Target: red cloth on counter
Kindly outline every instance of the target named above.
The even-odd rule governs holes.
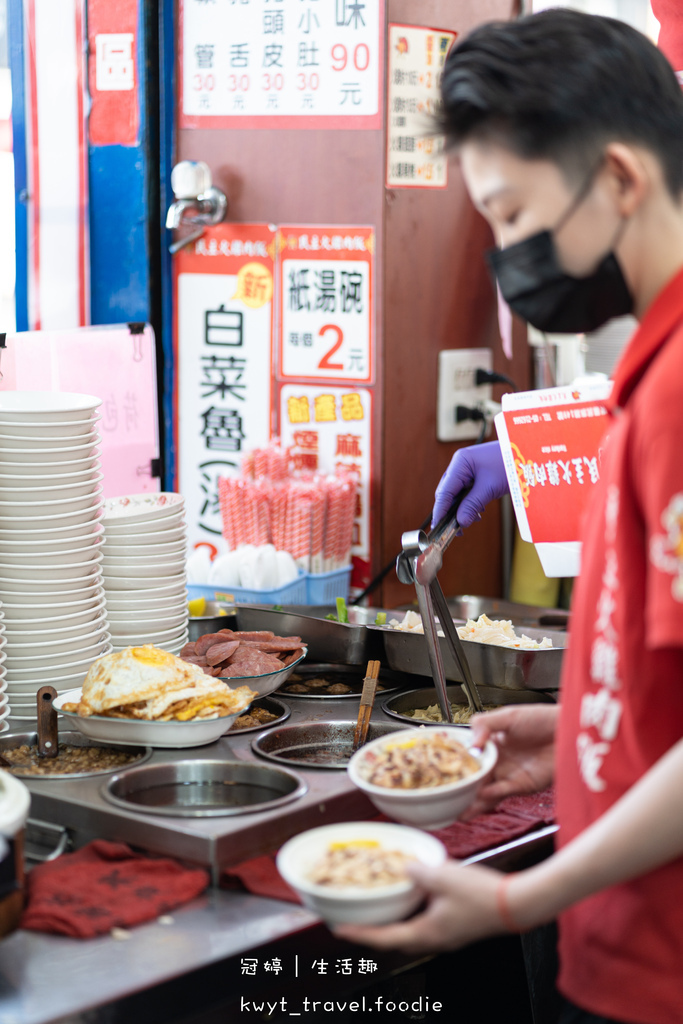
[[[445,844],[450,857],[462,859],[511,841],[554,821],[554,793],[552,789],[547,789],[539,793],[507,798],[492,812],[480,815],[468,822],[457,822],[445,829],[432,833]],[[256,895],[293,902],[300,902],[298,895],[280,876],[275,865],[274,857],[267,855],[248,860],[227,870],[223,879],[228,886],[236,879],[250,892]],[[380,816],[374,820],[389,821],[385,816]]]
[[[26,929],[81,938],[88,938],[107,933],[114,927],[126,928],[154,919],[200,895],[209,884],[209,873],[198,869],[188,869],[169,859],[156,859],[133,852],[126,844],[97,840],[71,854],[65,854],[52,861],[37,866],[30,873],[27,881],[28,901],[20,926]]]

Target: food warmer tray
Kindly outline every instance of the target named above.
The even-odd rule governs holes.
[[[559,690],[562,662],[566,641],[566,633],[552,632],[553,648],[532,650],[525,650],[462,640],[474,682],[479,686],[503,689]],[[422,635],[385,627],[369,625],[367,631],[381,635],[384,645],[384,653],[390,668],[396,671],[423,676],[431,676],[426,638]],[[462,677],[445,640],[442,636],[439,640],[446,678],[452,682],[463,683]],[[541,640],[548,633],[538,629],[524,628],[525,634],[535,640]]]
[[[304,664],[297,665],[296,672],[285,681],[276,693],[287,700],[337,701],[350,699],[360,701],[362,695],[364,680],[364,672],[357,668],[328,663],[316,664]],[[305,684],[307,679],[316,676],[332,678],[351,687],[350,692],[341,694],[317,692],[296,693],[289,689],[298,679]],[[383,668],[380,671],[377,696],[390,694],[407,685],[414,685],[412,681],[408,682],[404,676]]]
[[[447,603],[455,620],[477,619],[483,613],[493,619],[511,620],[514,626],[544,628],[548,630],[566,630],[570,614],[567,610],[531,605],[478,595],[457,595],[447,598]],[[418,612],[417,602],[400,606],[402,611],[412,610]]]
[[[437,726],[443,723],[414,718],[406,714],[407,711],[426,708],[438,704],[435,688],[431,687],[411,690],[390,696],[381,705],[383,712],[391,717],[406,723],[407,726]],[[555,699],[545,692],[525,690],[502,690],[481,685],[478,689],[483,704],[512,705],[535,703],[555,703]],[[467,698],[461,685],[447,686],[447,696],[451,704],[467,705]]]
[[[365,627],[374,623],[378,613],[385,611],[388,619],[397,613],[383,609],[350,606],[348,610],[349,624],[329,620],[324,617],[337,611],[335,606],[284,605],[276,609],[271,606],[251,604],[238,604],[237,609],[238,629],[243,630],[271,629],[278,636],[300,635],[308,647],[307,658],[309,662],[315,662],[365,666],[367,661],[382,657],[382,640]]]

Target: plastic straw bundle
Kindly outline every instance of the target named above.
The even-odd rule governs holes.
[[[328,572],[347,566],[350,562],[358,478],[356,473],[340,467],[335,475],[326,476],[292,469],[291,450],[284,450],[276,439],[265,447],[243,455],[242,478],[219,479],[219,494],[224,536],[231,550],[246,544],[257,546],[272,544],[277,551],[288,551],[302,570],[314,573]]]

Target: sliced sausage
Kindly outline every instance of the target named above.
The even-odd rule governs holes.
[[[294,663],[300,657],[305,653],[304,648],[299,648],[293,652],[283,659],[283,665],[287,666]]]
[[[200,637],[195,642],[195,653],[200,656],[204,656],[207,650],[224,639],[223,637],[219,637],[214,633],[210,634],[206,634]]]
[[[211,666],[215,666],[229,659],[232,654],[237,650],[240,645],[239,639],[234,641],[220,642],[209,648],[206,652],[205,656],[207,664]]]
[[[272,640],[275,635],[272,631],[237,631],[233,633],[235,639],[250,641],[265,641]]]
[[[302,642],[300,637],[293,637],[289,638],[275,638],[271,641],[264,642],[259,645],[262,651],[268,653],[277,653],[294,651],[302,647]]]

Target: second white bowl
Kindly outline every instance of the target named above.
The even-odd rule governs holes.
[[[493,770],[498,756],[497,747],[490,740],[477,758],[481,767],[478,771],[458,781],[437,786],[408,789],[394,789],[367,782],[363,771],[368,755],[378,752],[387,745],[393,746],[414,739],[417,733],[424,735],[427,730],[410,728],[370,742],[354,754],[346,769],[352,782],[367,795],[377,809],[397,821],[428,830],[437,830],[453,824],[473,801],[480,786]],[[468,748],[473,744],[471,729],[459,725],[428,730],[428,736],[436,736],[440,733],[451,736]]]

